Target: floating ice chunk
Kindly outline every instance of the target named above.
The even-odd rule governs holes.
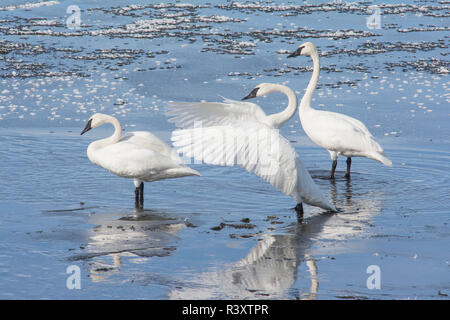
[[[23,4],[13,5],[2,7],[0,7],[0,11],[10,11],[18,9],[27,9],[37,8],[43,6],[50,6],[54,5],[59,4],[59,1],[40,1],[42,2],[31,3],[27,3]]]

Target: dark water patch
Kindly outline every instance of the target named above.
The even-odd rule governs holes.
[[[248,223],[244,223],[240,224],[236,223],[223,223],[223,222],[218,225],[218,226],[210,228],[212,229],[210,230],[219,231],[223,229],[223,228],[228,227],[236,229],[253,229],[257,226],[256,225]]]
[[[450,28],[449,27],[435,26],[430,26],[428,27],[418,27],[406,28],[402,28],[398,29],[398,32],[404,33],[415,32],[427,32],[442,31],[446,31],[450,30]]]
[[[325,50],[320,53],[320,56],[330,56],[342,54],[352,56],[356,55],[357,56],[365,55],[384,54],[389,52],[398,51],[412,52],[423,51],[431,51],[437,49],[447,49],[448,47],[444,40],[439,40],[434,42],[425,41],[417,42],[405,42],[399,41],[395,43],[389,42],[368,41],[360,45],[355,49],[335,48],[331,50]]]
[[[412,70],[420,72],[428,72],[432,74],[438,74],[447,75],[450,71],[450,61],[434,58],[428,59],[420,59],[413,61],[388,62],[385,63],[388,70],[394,70],[398,68],[405,72]]]
[[[341,1],[326,2],[319,4],[304,4],[300,5],[284,4],[279,5],[272,1],[265,3],[252,2],[248,1],[242,2],[234,2],[224,5],[217,5],[218,9],[243,11],[249,13],[257,11],[267,13],[279,13],[283,16],[292,16],[317,13],[322,12],[327,12],[361,14],[372,14],[374,9],[372,2],[365,1],[353,2],[339,2]],[[420,5],[412,4],[402,4],[377,4],[376,8],[380,9],[381,14],[386,15],[393,15],[409,13],[418,13],[434,17],[448,16],[448,6],[428,4],[421,3]],[[445,13],[440,13],[442,11]]]

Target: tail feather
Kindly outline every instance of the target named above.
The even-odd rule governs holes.
[[[168,173],[172,175],[173,175],[174,178],[189,176],[201,176],[201,174],[197,171],[193,169],[186,166],[181,166],[183,167],[173,168],[168,170]]]
[[[370,155],[371,158],[380,162],[387,166],[392,167],[392,161],[383,153],[374,153]]]

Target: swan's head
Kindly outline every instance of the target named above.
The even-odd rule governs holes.
[[[106,123],[110,123],[111,121],[111,116],[99,113],[95,113],[97,114],[92,115],[87,122],[87,123],[81,134],[82,135],[88,131],[101,125]]]
[[[292,57],[296,57],[300,55],[305,56],[310,56],[314,54],[317,54],[317,50],[313,43],[309,42],[304,42],[306,43],[301,44],[294,52],[289,55],[288,54],[288,58]]]
[[[258,85],[248,94],[248,95],[241,99],[245,100],[262,96],[266,96],[275,91],[277,91],[278,85],[269,83],[262,83]]]

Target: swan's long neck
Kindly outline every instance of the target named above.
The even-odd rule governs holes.
[[[314,93],[315,89],[317,85],[320,73],[320,68],[319,57],[317,51],[310,55],[313,61],[313,72],[305,93],[300,103],[300,111],[308,109],[312,109],[311,104],[312,97]]]
[[[91,157],[92,153],[99,149],[108,145],[113,144],[117,142],[121,139],[122,135],[122,128],[118,120],[115,118],[111,116],[103,115],[104,119],[103,118],[102,124],[109,123],[113,125],[114,127],[114,132],[110,137],[103,139],[95,141],[89,145],[87,152],[89,157]]]
[[[269,121],[274,128],[279,128],[291,118],[295,114],[297,107],[297,96],[293,90],[283,85],[274,85],[273,91],[284,93],[288,98],[288,105],[286,109],[279,113],[273,114],[268,117]]]
[[[106,122],[104,123],[111,123],[114,127],[114,134],[109,137],[102,140],[107,140],[109,145],[117,142],[121,139],[122,135],[122,128],[119,122],[116,118],[109,116]]]

